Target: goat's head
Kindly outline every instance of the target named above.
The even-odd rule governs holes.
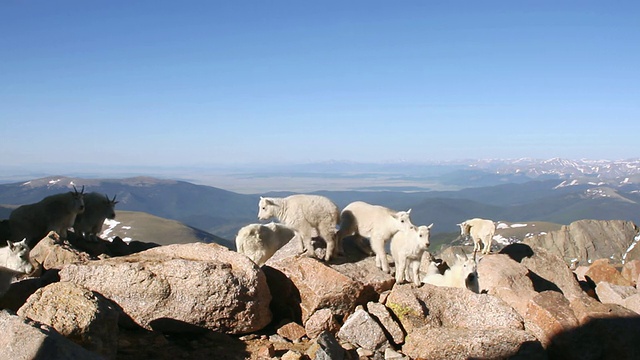
[[[74,184],[73,187],[74,191],[72,193],[71,191],[73,201],[72,208],[75,212],[79,214],[83,213],[85,209],[84,200],[84,185],[83,185],[81,190],[79,193],[77,189]]]
[[[259,205],[258,218],[260,220],[266,220],[275,216],[276,214],[276,209],[277,205],[275,201],[271,198],[264,197],[260,197]]]
[[[26,237],[22,241],[18,242],[12,242],[9,240],[7,240],[9,251],[9,255],[6,261],[6,267],[8,268],[28,274],[32,273],[35,269],[32,263],[31,264],[29,253],[30,253],[30,249],[26,242]]]
[[[429,247],[430,243],[430,229],[432,228],[433,224],[433,223],[428,226],[424,226],[424,225],[417,227],[419,243],[421,247],[421,248],[426,249]]]
[[[415,227],[412,223],[410,217],[411,209],[410,209],[406,211],[399,211],[392,215],[399,222],[401,231],[402,230],[408,230]]]

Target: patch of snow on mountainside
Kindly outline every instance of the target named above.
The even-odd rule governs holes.
[[[500,244],[505,246],[508,245],[515,243],[520,242],[520,239],[508,237],[505,237],[501,235],[494,235],[492,239],[493,240]]]
[[[633,250],[640,240],[640,234],[638,234],[634,239],[634,240],[626,251],[623,255],[622,257],[622,261],[623,265],[626,261],[626,258],[629,253]]]
[[[595,187],[597,188],[587,189],[584,193],[585,197],[593,199],[602,198],[607,198],[619,200],[625,202],[632,203],[636,202],[625,197],[620,194],[614,189],[607,187]]]
[[[553,188],[556,189],[570,186],[574,186],[579,185],[579,182],[575,179],[571,181],[563,181],[558,185],[555,187]]]
[[[110,241],[112,241],[114,237],[113,236],[109,236],[120,223],[121,222],[111,219],[106,219],[104,223],[107,227],[100,235],[101,238],[106,239]],[[122,238],[122,240],[127,243],[131,241],[132,239],[128,237]],[[122,226],[121,229],[126,230],[131,229],[131,227],[129,226]]]
[[[490,170],[502,174],[525,174],[530,177],[549,176],[556,176],[562,179],[569,180],[577,178],[592,177],[596,177],[600,179],[609,180],[635,175],[640,175],[640,159],[618,160],[590,160],[586,159],[576,160],[571,160],[555,158],[545,160],[526,158],[521,159],[505,159],[477,160],[470,166],[479,169]]]

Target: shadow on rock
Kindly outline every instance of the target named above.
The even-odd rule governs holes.
[[[531,247],[525,244],[519,243],[509,245],[502,249],[499,253],[501,254],[505,254],[512,258],[515,262],[521,263],[524,258],[529,258],[533,256],[534,252]]]
[[[640,359],[640,316],[637,317],[621,317],[595,318],[590,320],[585,324],[571,330],[560,333],[553,338],[548,349],[549,359],[600,359],[623,360]]]

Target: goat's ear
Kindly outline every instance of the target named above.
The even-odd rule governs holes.
[[[9,240],[7,240],[7,242],[9,249],[13,249],[13,243]]]
[[[426,227],[429,229],[431,229],[432,228],[434,224],[432,223],[428,226]]]
[[[412,209],[411,208],[407,210],[407,214],[410,214]]]

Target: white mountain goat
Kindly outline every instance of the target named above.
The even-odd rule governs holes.
[[[428,248],[430,244],[429,240],[430,234],[430,230],[433,224],[425,226],[414,227],[408,230],[403,230],[399,231],[392,237],[390,245],[390,250],[395,263],[395,275],[396,283],[401,283],[412,280],[415,285],[421,285],[421,280],[419,274],[420,265],[424,253]]]
[[[73,228],[76,235],[90,241],[98,241],[98,237],[102,230],[105,219],[114,219],[116,215],[114,208],[118,201],[115,200],[116,196],[114,195],[113,199],[109,199],[108,196],[95,192],[84,194],[84,202],[85,210],[76,216]]]
[[[73,226],[77,215],[84,211],[84,186],[79,193],[74,185],[74,191],[52,195],[47,197],[36,203],[24,205],[20,206],[12,211],[9,218],[10,226],[13,240],[27,238],[27,244],[32,248],[50,231],[55,231],[63,238],[67,238],[67,229]]]
[[[495,234],[496,228],[495,224],[492,220],[488,220],[477,218],[473,218],[458,224],[461,230],[461,237],[471,236],[474,246],[474,252],[481,251],[481,244],[483,244],[482,254],[486,254],[490,253],[492,239]]]
[[[351,203],[344,208],[340,216],[340,227],[337,236],[338,247],[342,250],[342,240],[346,237],[354,234],[357,236],[356,241],[361,242],[363,237],[369,238],[372,249],[376,256],[376,266],[388,274],[390,271],[385,249],[385,242],[391,239],[399,230],[407,230],[414,227],[410,219],[410,215],[411,209],[397,212],[382,206],[369,204],[361,201],[357,201]]]
[[[430,265],[430,270],[422,279],[422,283],[424,283],[439,286],[466,288],[476,293],[479,293],[479,288],[477,268],[476,252],[472,258],[465,258],[459,255],[456,255],[457,259],[456,263],[454,264],[442,274],[439,273],[433,262]]]
[[[14,242],[7,240],[8,246],[0,248],[0,266],[26,274],[32,273],[35,269],[30,260],[30,248],[27,244],[26,238],[19,242]]]
[[[259,206],[258,219],[263,220],[267,220],[271,218],[276,218],[283,224],[295,230],[302,240],[305,250],[306,256],[315,256],[312,241],[314,230],[326,243],[325,261],[329,261],[335,252],[336,236],[336,227],[339,220],[339,209],[331,200],[323,196],[316,195],[296,194],[284,198],[264,197],[260,197]]]
[[[250,224],[243,227],[239,230],[235,239],[236,247],[237,251],[249,257],[255,263],[260,267],[279,249],[289,242],[292,238],[296,236],[296,232],[291,228],[282,224],[272,222],[267,224]]]

